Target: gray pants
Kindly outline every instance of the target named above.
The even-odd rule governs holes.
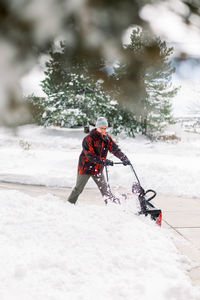
[[[76,184],[71,193],[68,199],[69,202],[75,204],[79,196],[83,190],[90,177],[94,180],[98,187],[102,195],[103,196],[104,196],[107,198],[112,198],[113,195],[112,194],[105,180],[105,178],[103,174],[94,175],[90,175],[84,174],[83,175],[78,173],[77,176]]]

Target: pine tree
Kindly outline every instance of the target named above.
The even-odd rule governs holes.
[[[47,69],[45,72],[46,78],[42,82],[42,87],[47,96],[43,103],[44,111],[42,118],[42,122],[45,126],[54,125],[64,127],[72,127],[83,126],[86,128],[90,125],[95,125],[96,120],[99,116],[103,116],[107,118],[110,126],[112,126],[112,133],[117,134],[123,131],[130,136],[134,136],[134,132],[137,131],[137,123],[133,114],[124,107],[120,106],[109,94],[105,92],[103,79],[96,80],[87,74],[87,70],[88,68],[87,63],[84,59],[81,64],[76,59],[72,52],[61,41],[59,51],[50,51],[50,59],[46,64]],[[99,73],[99,79],[101,76],[101,71],[105,66],[105,62],[101,60],[94,63],[93,68],[96,68],[96,73]],[[70,58],[72,62],[69,66],[66,62],[66,56],[70,56],[69,55],[73,56]]]
[[[149,38],[148,34],[139,28],[132,31],[130,44],[125,46],[125,51],[129,52],[129,55],[135,56],[140,64],[138,75],[140,78],[142,92],[138,98],[138,107],[134,106],[135,110],[135,116],[140,124],[140,129],[144,135],[148,135],[156,131],[161,131],[168,124],[173,122],[172,113],[171,114],[172,108],[171,99],[177,94],[178,89],[173,87],[171,81],[172,75],[176,70],[171,66],[170,57],[173,52],[173,48],[168,48],[165,41],[163,41],[159,38]],[[115,68],[115,78],[118,80],[124,80],[130,71],[127,65],[123,64]],[[149,48],[153,45],[157,50],[156,55],[153,56],[152,59],[147,62],[142,60],[144,53],[149,46]],[[120,90],[119,93],[123,93]]]
[[[46,63],[47,69],[45,73],[46,77],[42,84],[43,90],[46,94],[47,98],[44,102],[44,107],[43,122],[46,126],[51,125],[56,125],[64,127],[70,127],[94,125],[98,116],[106,116],[116,135],[122,131],[131,137],[136,133],[150,134],[155,131],[159,131],[172,121],[171,110],[171,98],[176,94],[177,89],[172,87],[171,82],[171,76],[175,70],[171,66],[169,58],[174,49],[166,47],[166,43],[161,41],[159,38],[150,39],[147,34],[138,29],[132,32],[131,39],[131,43],[125,47],[124,51],[128,51],[128,56],[133,55],[140,66],[135,82],[131,82],[127,79],[132,67],[124,63],[115,68],[115,72],[113,76],[108,76],[108,83],[113,86],[113,89],[118,96],[110,96],[104,89],[104,82],[100,79],[96,81],[97,77],[101,78],[101,70],[106,68],[105,62],[101,60],[94,62],[93,67],[96,71],[95,79],[91,77],[88,72],[88,68],[87,60],[78,58],[62,41],[59,49],[50,52],[50,60]],[[134,100],[134,111],[128,109],[124,104],[113,100],[118,98],[125,99],[127,93],[118,87],[127,85],[127,89],[135,85],[138,90],[138,83],[140,83],[140,93],[133,94]],[[155,60],[142,60],[144,53],[149,46],[150,50],[153,43],[153,52],[157,49]],[[126,83],[121,85],[120,81]],[[70,65],[67,63],[71,61]]]
[[[45,109],[43,116],[43,121],[46,126],[51,125],[58,125],[62,127],[70,127],[94,125],[98,117],[102,115],[111,120],[115,105],[112,101],[111,97],[107,94],[105,92],[103,88],[103,81],[100,79],[96,81],[87,74],[87,63],[83,60],[82,64],[76,62],[76,57],[71,58],[74,64],[66,65],[66,55],[69,55],[68,50],[64,43],[60,43],[61,47],[59,51],[51,51],[50,53],[51,59],[46,63],[47,69],[45,73],[46,77],[42,82],[42,87],[47,96],[47,98],[44,103]],[[103,63],[100,62],[94,67],[102,69]]]

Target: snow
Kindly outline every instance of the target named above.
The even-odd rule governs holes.
[[[178,0],[170,0],[166,1],[162,1],[156,2],[152,5],[148,4],[143,7],[140,12],[140,15],[142,19],[148,22],[151,28],[156,35],[159,36],[168,41],[173,41],[179,44],[176,50],[180,52],[181,51],[191,56],[199,55],[199,27],[195,24],[198,19],[198,23],[200,18],[191,18],[190,26],[187,26],[184,20],[188,13],[188,7],[182,1]]]
[[[75,183],[78,159],[82,148],[82,140],[85,135],[82,129],[71,129],[45,128],[34,126],[24,126],[19,128],[15,134],[10,130],[3,128],[0,129],[0,180],[4,181],[43,185],[55,187],[72,187]],[[181,136],[181,142],[151,142],[140,136],[134,139],[128,138],[122,135],[118,138],[113,137],[119,145],[121,149],[128,157],[131,161],[137,173],[144,188],[154,188],[158,193],[182,196],[181,195],[200,198],[199,182],[198,180],[200,172],[199,156],[200,150],[200,134],[184,133],[182,129],[178,128],[178,131],[170,128],[169,130],[175,131],[179,138]],[[129,167],[119,166],[109,167],[110,180],[113,187],[131,187],[134,177]],[[91,179],[86,186],[90,188],[96,186]],[[30,150],[24,150],[23,145],[30,144]],[[108,158],[118,162],[118,159],[109,154]]]
[[[133,195],[121,205],[110,204],[106,206],[79,203],[75,206],[64,202],[60,199],[50,194],[34,197],[15,190],[0,190],[1,207],[0,214],[0,300],[67,300],[139,300],[157,299],[162,300],[200,300],[200,290],[193,286],[187,274],[187,269],[191,268],[191,264],[186,257],[180,254],[174,245],[171,233],[168,229],[161,228],[149,219],[142,216],[138,217],[136,213],[138,211],[137,202]],[[42,184],[50,186],[66,186],[71,187],[75,182],[78,158],[81,150],[81,142],[84,136],[83,129],[74,129],[44,128],[36,126],[23,126],[14,131],[0,127],[0,163],[1,167],[0,180],[23,183]],[[200,168],[197,163],[199,150],[199,137],[188,132],[180,143],[152,143],[141,137],[132,139],[121,136],[117,138],[117,142],[133,163],[142,182],[147,186],[157,189],[161,192],[187,193],[189,188],[193,196],[197,185],[196,180]],[[110,177],[112,186],[118,186],[131,187],[133,176],[128,167],[116,166],[109,169]],[[87,185],[91,187],[95,184],[91,180]],[[196,189],[196,196],[200,192]]]
[[[162,229],[147,218],[135,216],[136,209],[134,205],[135,201],[127,202],[120,206],[111,204],[106,207],[93,205],[73,205],[63,202],[58,198],[49,194],[44,196],[33,198],[19,191],[0,190],[1,207],[0,254],[1,259],[0,278],[1,283],[0,294],[0,300],[42,300],[91,300],[95,299],[100,300],[134,300],[138,299],[143,300],[151,299],[168,300],[172,299],[181,300],[197,300],[200,295],[197,289],[193,287],[186,273],[189,261],[178,253],[170,238],[169,232]]]

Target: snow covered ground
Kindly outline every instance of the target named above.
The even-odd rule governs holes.
[[[168,300],[200,300],[200,292],[192,286],[189,278],[186,274],[186,269],[189,265],[187,259],[178,253],[170,238],[169,232],[159,227],[145,217],[139,217],[135,215],[136,209],[131,201],[120,206],[112,204],[106,207],[93,205],[80,205],[75,206],[64,202],[52,195],[47,195],[34,198],[17,191],[1,190],[0,195],[1,202],[0,231],[0,300],[7,300],[80,300],[147,300],[151,299]]]
[[[82,129],[63,129],[49,128],[45,129],[41,127],[29,126],[25,126],[18,129],[15,136],[11,130],[0,128],[0,180],[15,182],[62,187],[69,187],[74,186],[77,169],[78,158],[81,151],[81,144],[82,140],[85,135]],[[123,137],[117,138],[117,142],[122,150],[129,158],[133,164],[144,188],[154,188],[158,193],[196,197],[200,197],[199,181],[200,167],[200,135],[196,134],[178,132],[183,140],[177,143],[150,142],[143,137],[138,137],[134,139]],[[119,166],[109,167],[110,175],[110,179],[112,186],[120,186],[131,187],[133,176],[129,167]],[[23,150],[23,144],[30,144],[30,150]],[[94,187],[95,185],[91,179],[86,187]],[[109,158],[118,161],[111,154]]]
[[[170,232],[166,229],[159,227],[147,218],[139,217],[135,214],[137,210],[135,201],[130,200],[120,206],[111,204],[106,207],[88,204],[81,204],[74,206],[50,194],[37,197],[31,197],[19,191],[1,190],[0,195],[1,206],[0,219],[0,300],[7,300],[95,300],[147,300],[151,299],[168,300],[200,300],[200,291],[192,285],[186,271],[192,266],[185,256],[180,255],[172,241]],[[0,180],[55,186],[66,186],[71,187],[74,183],[77,170],[77,162],[81,149],[81,141],[85,134],[80,129],[72,130],[26,126],[18,129],[15,134],[7,129],[0,128]],[[200,146],[198,135],[186,135],[179,144],[151,143],[143,138],[131,139],[123,137],[119,138],[118,142],[121,148],[132,161],[145,188],[152,187],[163,193],[200,196],[197,186],[200,167],[198,163]],[[110,167],[111,186],[123,186],[128,189],[133,181],[133,175],[127,166]],[[91,179],[87,186],[92,187],[94,184]],[[29,150],[23,149],[30,146]]]

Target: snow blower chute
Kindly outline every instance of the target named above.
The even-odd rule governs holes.
[[[138,197],[139,202],[141,210],[138,212],[140,216],[142,214],[146,216],[150,215],[151,219],[155,221],[159,226],[161,226],[162,220],[162,213],[161,209],[156,208],[150,201],[155,198],[156,194],[155,190],[149,189],[145,191],[142,187],[140,183],[140,181],[131,163],[130,165],[131,169],[133,172],[137,181],[137,182],[132,184],[132,193],[137,195]],[[107,183],[109,188],[110,189],[107,166],[105,166]],[[121,162],[114,162],[114,165],[120,164],[124,164]]]

